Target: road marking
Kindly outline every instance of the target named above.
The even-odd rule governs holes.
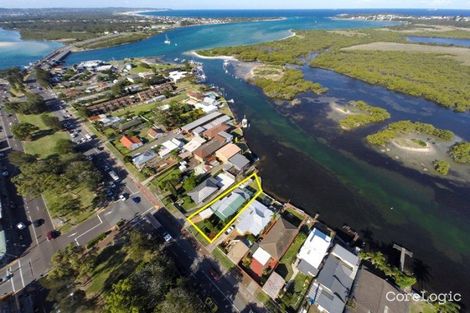
[[[24,278],[23,276],[21,264],[21,259],[18,259],[18,264],[20,273],[21,281],[23,286],[22,288],[26,287],[25,286]]]
[[[10,280],[12,287],[13,292],[16,293],[16,289],[13,281],[14,280],[14,276],[12,275],[12,271],[10,266],[8,269],[9,276],[10,274],[10,277],[11,275]]]
[[[151,207],[142,213],[142,215],[144,215],[150,211],[156,208],[152,206],[153,207]]]
[[[110,211],[108,212],[103,214],[106,216],[112,213],[112,211]]]
[[[76,235],[78,233],[76,232],[75,232],[71,234],[67,237],[72,237]]]
[[[80,245],[78,241],[79,238],[93,230],[98,227],[102,224],[103,224],[103,220],[101,218],[99,214],[97,214],[97,216],[100,221],[100,223],[92,227],[81,234],[79,235],[74,239],[78,246]]]

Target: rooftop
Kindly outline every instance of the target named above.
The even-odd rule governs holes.
[[[307,263],[317,271],[311,271],[307,269],[309,267],[305,264],[298,269],[305,274],[309,274],[315,276],[318,271],[319,267],[329,248],[331,243],[331,238],[316,228],[314,228],[310,233],[303,245],[301,249],[297,255],[297,258]],[[304,272],[305,270],[309,271]]]

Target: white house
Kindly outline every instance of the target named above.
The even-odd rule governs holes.
[[[258,236],[269,223],[272,218],[274,213],[261,203],[255,199],[250,205],[250,207],[243,211],[240,215],[236,222],[235,226],[238,232],[242,234],[250,233],[254,235],[254,236]]]
[[[163,143],[162,142],[162,146],[158,153],[160,157],[164,157],[173,151],[183,146],[183,143],[179,140],[175,138],[172,139],[167,141]]]
[[[331,238],[316,228],[314,228],[310,233],[303,245],[301,249],[297,255],[297,269],[301,272],[307,275],[315,276],[318,272],[320,266],[330,246],[331,242]]]

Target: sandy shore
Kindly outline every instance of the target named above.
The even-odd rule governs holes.
[[[11,47],[15,45],[17,43],[13,42],[0,42],[0,48],[3,47]]]
[[[195,51],[194,50],[184,54],[186,54],[191,55],[198,58],[203,59],[217,59],[233,61],[238,61],[235,57],[231,56],[203,56],[199,54]]]

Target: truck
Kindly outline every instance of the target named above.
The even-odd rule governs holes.
[[[111,170],[111,171],[108,172],[109,176],[114,180],[112,181],[119,181],[119,177],[115,172]]]

